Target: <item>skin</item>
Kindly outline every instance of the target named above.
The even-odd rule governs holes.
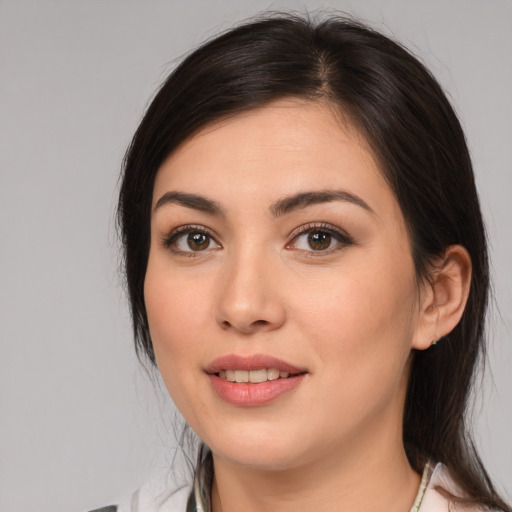
[[[412,349],[424,349],[455,326],[463,310],[469,286],[470,261],[463,247],[451,246],[437,264],[430,286],[415,276],[408,233],[401,210],[370,149],[354,128],[325,104],[283,100],[204,128],[181,145],[162,165],[155,180],[151,226],[151,244],[145,284],[145,300],[157,364],[172,398],[191,427],[214,452],[215,479],[212,494],[214,512],[294,510],[408,511],[415,498],[420,478],[409,466],[402,443],[402,418]],[[297,388],[260,407],[237,407],[222,400],[213,389],[205,369],[215,358],[229,354],[269,354],[308,371]],[[339,199],[298,207],[276,217],[271,208],[277,201],[306,191],[342,190],[360,199],[369,207]],[[223,210],[221,215],[170,201],[157,205],[163,195],[175,192],[194,194],[215,202]],[[193,233],[207,229],[206,245],[189,247],[186,233],[168,240],[174,229],[189,225]],[[322,250],[310,246],[308,234],[326,235],[326,226],[341,233],[339,241],[332,233],[329,248]],[[297,231],[309,226],[307,233]]]

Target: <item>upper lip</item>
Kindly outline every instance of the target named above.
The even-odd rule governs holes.
[[[255,370],[267,368],[275,368],[281,371],[285,371],[291,374],[297,374],[306,372],[305,368],[300,368],[275,357],[263,354],[256,354],[247,356],[243,356],[235,354],[231,354],[215,358],[205,369],[206,373],[211,374],[215,374],[222,370]]]

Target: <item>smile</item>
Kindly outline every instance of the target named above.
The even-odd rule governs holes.
[[[233,354],[216,358],[205,370],[214,391],[222,400],[232,405],[240,407],[250,407],[266,405],[289,393],[301,385],[308,372],[305,368],[301,368],[269,355],[259,354],[244,356]]]
[[[217,373],[219,377],[230,382],[243,383],[260,383],[268,381],[273,381],[279,379],[284,379],[288,378],[290,374],[289,372],[280,370],[276,368],[262,368],[264,369],[250,370],[221,370]]]

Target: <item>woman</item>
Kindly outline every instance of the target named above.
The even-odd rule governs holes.
[[[474,449],[464,416],[476,364],[484,346],[483,330],[489,282],[485,234],[468,151],[459,122],[440,87],[425,68],[401,46],[358,23],[334,17],[317,24],[301,18],[277,15],[240,26],[210,41],[190,55],[168,78],[145,114],[126,156],[118,209],[137,349],[156,364],[175,404],[203,443],[193,485],[177,490],[146,485],[125,510],[210,510],[214,512],[285,510],[361,510],[418,511],[511,509],[497,494]]]

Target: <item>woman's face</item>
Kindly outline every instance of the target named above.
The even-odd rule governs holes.
[[[246,113],[203,129],[184,143],[162,165],[155,180],[151,226],[151,244],[145,284],[145,300],[157,364],[171,396],[188,423],[217,456],[231,462],[261,468],[287,469],[333,455],[337,457],[382,449],[382,443],[401,442],[401,425],[410,353],[420,337],[419,294],[407,232],[400,208],[363,139],[325,105],[288,100]]]

